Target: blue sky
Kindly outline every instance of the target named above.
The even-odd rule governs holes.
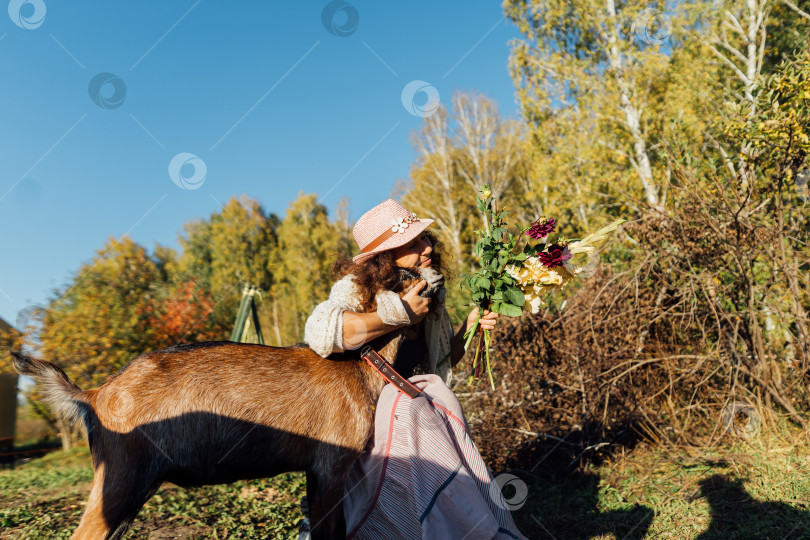
[[[29,305],[44,304],[52,288],[60,286],[112,236],[128,235],[151,250],[156,242],[174,247],[184,222],[209,215],[231,196],[245,194],[258,200],[268,212],[281,214],[300,191],[319,194],[332,211],[341,198],[349,197],[353,219],[388,196],[397,179],[406,178],[415,156],[408,139],[422,119],[403,107],[402,91],[412,81],[423,80],[437,90],[441,103],[448,103],[454,90],[481,91],[497,101],[503,115],[517,115],[513,86],[508,74],[509,40],[518,36],[516,28],[505,20],[498,1],[388,2],[354,1],[337,5],[324,1],[282,2],[191,0],[88,1],[10,0],[8,16],[0,11],[0,254],[0,316],[14,325],[19,311]],[[322,22],[326,6],[337,8],[332,19],[332,34]],[[178,158],[173,182],[168,169],[175,156],[185,153],[198,158]],[[406,102],[422,106],[427,96],[421,92]],[[91,80],[100,90],[90,92]]]

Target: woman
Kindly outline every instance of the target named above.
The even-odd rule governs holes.
[[[362,252],[349,261],[339,261],[335,268],[343,276],[333,287],[328,300],[317,306],[305,325],[305,342],[322,357],[358,347],[382,335],[406,327],[405,338],[393,363],[394,369],[422,390],[423,396],[411,400],[387,384],[375,408],[375,432],[367,451],[357,461],[347,481],[344,511],[349,538],[454,538],[522,538],[514,525],[504,499],[470,439],[461,407],[446,383],[450,381],[451,369],[464,356],[463,335],[478,317],[478,308],[473,309],[457,332],[453,331],[444,302],[445,295],[440,254],[435,238],[425,230],[434,220],[420,219],[390,198],[360,217],[352,233]],[[401,279],[401,269],[411,270],[423,279],[402,297],[394,291]],[[493,330],[499,314],[484,311],[479,326]],[[435,301],[419,296],[419,292],[427,286],[439,290]]]

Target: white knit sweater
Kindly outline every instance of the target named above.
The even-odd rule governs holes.
[[[349,274],[338,281],[332,287],[329,298],[317,306],[306,322],[304,339],[311,349],[321,356],[326,357],[333,353],[343,351],[343,311],[361,312],[360,297],[353,275]],[[430,372],[440,376],[448,385],[451,375],[450,354],[453,329],[444,302],[446,290],[442,287],[439,297],[440,304],[433,313],[429,313],[424,319]],[[410,324],[408,314],[398,294],[392,291],[384,291],[376,295],[377,313],[385,324],[395,325]],[[439,275],[433,269],[421,271],[424,278],[430,280],[430,275]]]

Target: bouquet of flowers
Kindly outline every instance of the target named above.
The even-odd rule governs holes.
[[[620,219],[580,240],[570,241],[560,235],[553,235],[556,227],[556,219],[542,217],[525,227],[517,226],[518,234],[513,236],[504,220],[505,213],[496,210],[490,187],[484,184],[477,199],[477,209],[483,213],[485,228],[476,232],[479,238],[473,250],[479,264],[479,270],[465,277],[462,283],[471,293],[472,302],[479,307],[479,320],[485,308],[506,316],[519,317],[526,311],[537,313],[543,303],[543,295],[563,288],[584,270],[573,261],[578,254],[593,254],[596,248],[593,244],[602,240],[626,220]],[[487,330],[480,331],[477,319],[465,334],[465,350],[469,349],[473,341],[477,337],[473,362],[474,378],[480,378],[485,363],[491,385],[494,390],[489,351],[491,333]],[[525,235],[529,239],[522,248],[517,248]]]

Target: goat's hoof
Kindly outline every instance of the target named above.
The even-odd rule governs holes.
[[[309,519],[305,517],[299,525],[299,535],[298,540],[311,540],[310,529],[310,524]]]

